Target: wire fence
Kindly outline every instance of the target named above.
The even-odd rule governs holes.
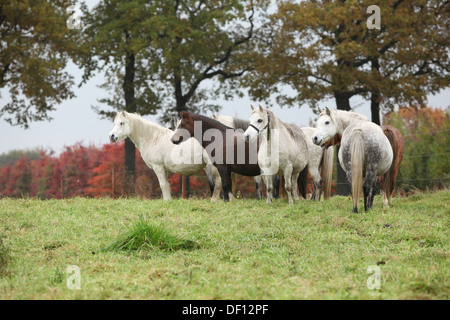
[[[400,179],[396,179],[396,181],[397,187],[400,183],[405,182],[414,182],[435,181],[448,181],[450,178],[449,176],[444,176],[440,177],[436,177],[416,178]],[[446,152],[442,153],[428,154],[423,155],[407,156],[403,157],[403,159],[409,159],[422,158],[440,156],[446,156],[450,155],[450,152]],[[335,181],[334,185],[349,185],[349,182],[339,182]],[[334,166],[338,166],[338,161],[334,161]],[[450,130],[439,130],[442,131],[450,131]]]

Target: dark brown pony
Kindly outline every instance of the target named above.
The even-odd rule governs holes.
[[[382,125],[381,127],[384,133],[388,139],[390,143],[393,150],[393,161],[391,166],[389,170],[383,175],[379,177],[380,186],[383,191],[383,200],[385,205],[390,205],[392,197],[394,194],[395,184],[396,178],[398,174],[399,168],[404,154],[405,144],[404,139],[400,131],[394,127],[390,125]],[[325,143],[325,148],[336,145],[339,145],[341,140],[341,135],[337,135],[332,139]]]
[[[404,153],[405,145],[404,139],[400,131],[394,127],[389,125],[382,125],[381,127],[384,133],[388,139],[392,147],[393,151],[393,160],[392,164],[390,168],[384,175],[379,177],[380,186],[383,191],[384,197],[384,201],[383,199],[385,205],[390,205],[392,197],[394,194],[395,182],[401,162],[403,158]]]
[[[223,195],[225,200],[229,202],[232,188],[232,184],[231,173],[234,172],[241,175],[248,176],[257,176],[261,174],[260,168],[257,162],[257,147],[252,150],[249,143],[244,140],[242,130],[237,130],[227,126],[216,120],[200,115],[183,111],[180,113],[181,119],[171,139],[173,143],[178,144],[182,142],[184,138],[181,129],[187,130],[191,137],[196,138],[207,152],[211,158],[213,163],[217,168],[222,180]],[[221,154],[216,149],[213,155],[211,149],[207,147],[214,142],[203,139],[205,132],[211,129],[216,129],[220,134],[223,142],[222,147],[222,158],[218,158]],[[244,163],[240,163],[243,159],[239,158],[240,162],[238,164],[238,152],[241,152],[245,150],[245,159]],[[227,150],[232,150],[234,157],[233,162],[226,158]],[[194,132],[194,121],[201,125],[201,132]],[[252,152],[256,152],[250,157]]]

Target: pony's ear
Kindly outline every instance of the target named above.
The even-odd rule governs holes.
[[[259,106],[259,109],[262,113],[263,109],[263,108],[260,104]]]
[[[255,109],[256,108],[252,105],[249,106],[251,106],[251,110],[254,111]]]
[[[330,116],[331,116],[331,113],[328,107],[327,106],[325,110],[327,115]]]
[[[322,113],[322,110],[319,106],[318,108],[319,114]]]
[[[180,114],[181,119],[183,119],[187,120],[191,119],[191,117],[189,113],[185,111],[181,111]]]
[[[213,119],[217,120],[217,115],[216,114],[212,114],[211,118],[212,116],[212,120]]]
[[[126,111],[122,111],[121,114],[123,117],[127,118],[127,112]]]

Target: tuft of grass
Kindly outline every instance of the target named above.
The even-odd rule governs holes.
[[[144,218],[140,217],[129,226],[127,226],[128,230],[120,235],[109,245],[102,250],[107,251],[134,251],[149,248],[158,248],[162,250],[168,251],[184,249],[192,249],[198,247],[198,244],[194,241],[182,239],[169,233],[163,225],[152,224]]]

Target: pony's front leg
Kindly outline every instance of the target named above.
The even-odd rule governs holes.
[[[217,169],[219,171],[222,182],[222,186],[224,201],[227,202],[231,200],[233,200],[233,196],[231,192],[232,186],[231,169],[226,165],[218,165]]]
[[[273,180],[272,175],[263,175],[264,182],[266,186],[266,192],[267,200],[267,204],[271,204],[272,203],[273,191]]]
[[[168,174],[164,167],[162,166],[155,166],[154,164],[153,169],[158,179],[163,196],[163,200],[170,201],[171,199],[171,194],[170,185],[168,181]]]
[[[255,176],[254,179],[256,189],[257,193],[257,199],[260,200],[261,200],[262,196],[261,180],[262,180],[261,176]]]

